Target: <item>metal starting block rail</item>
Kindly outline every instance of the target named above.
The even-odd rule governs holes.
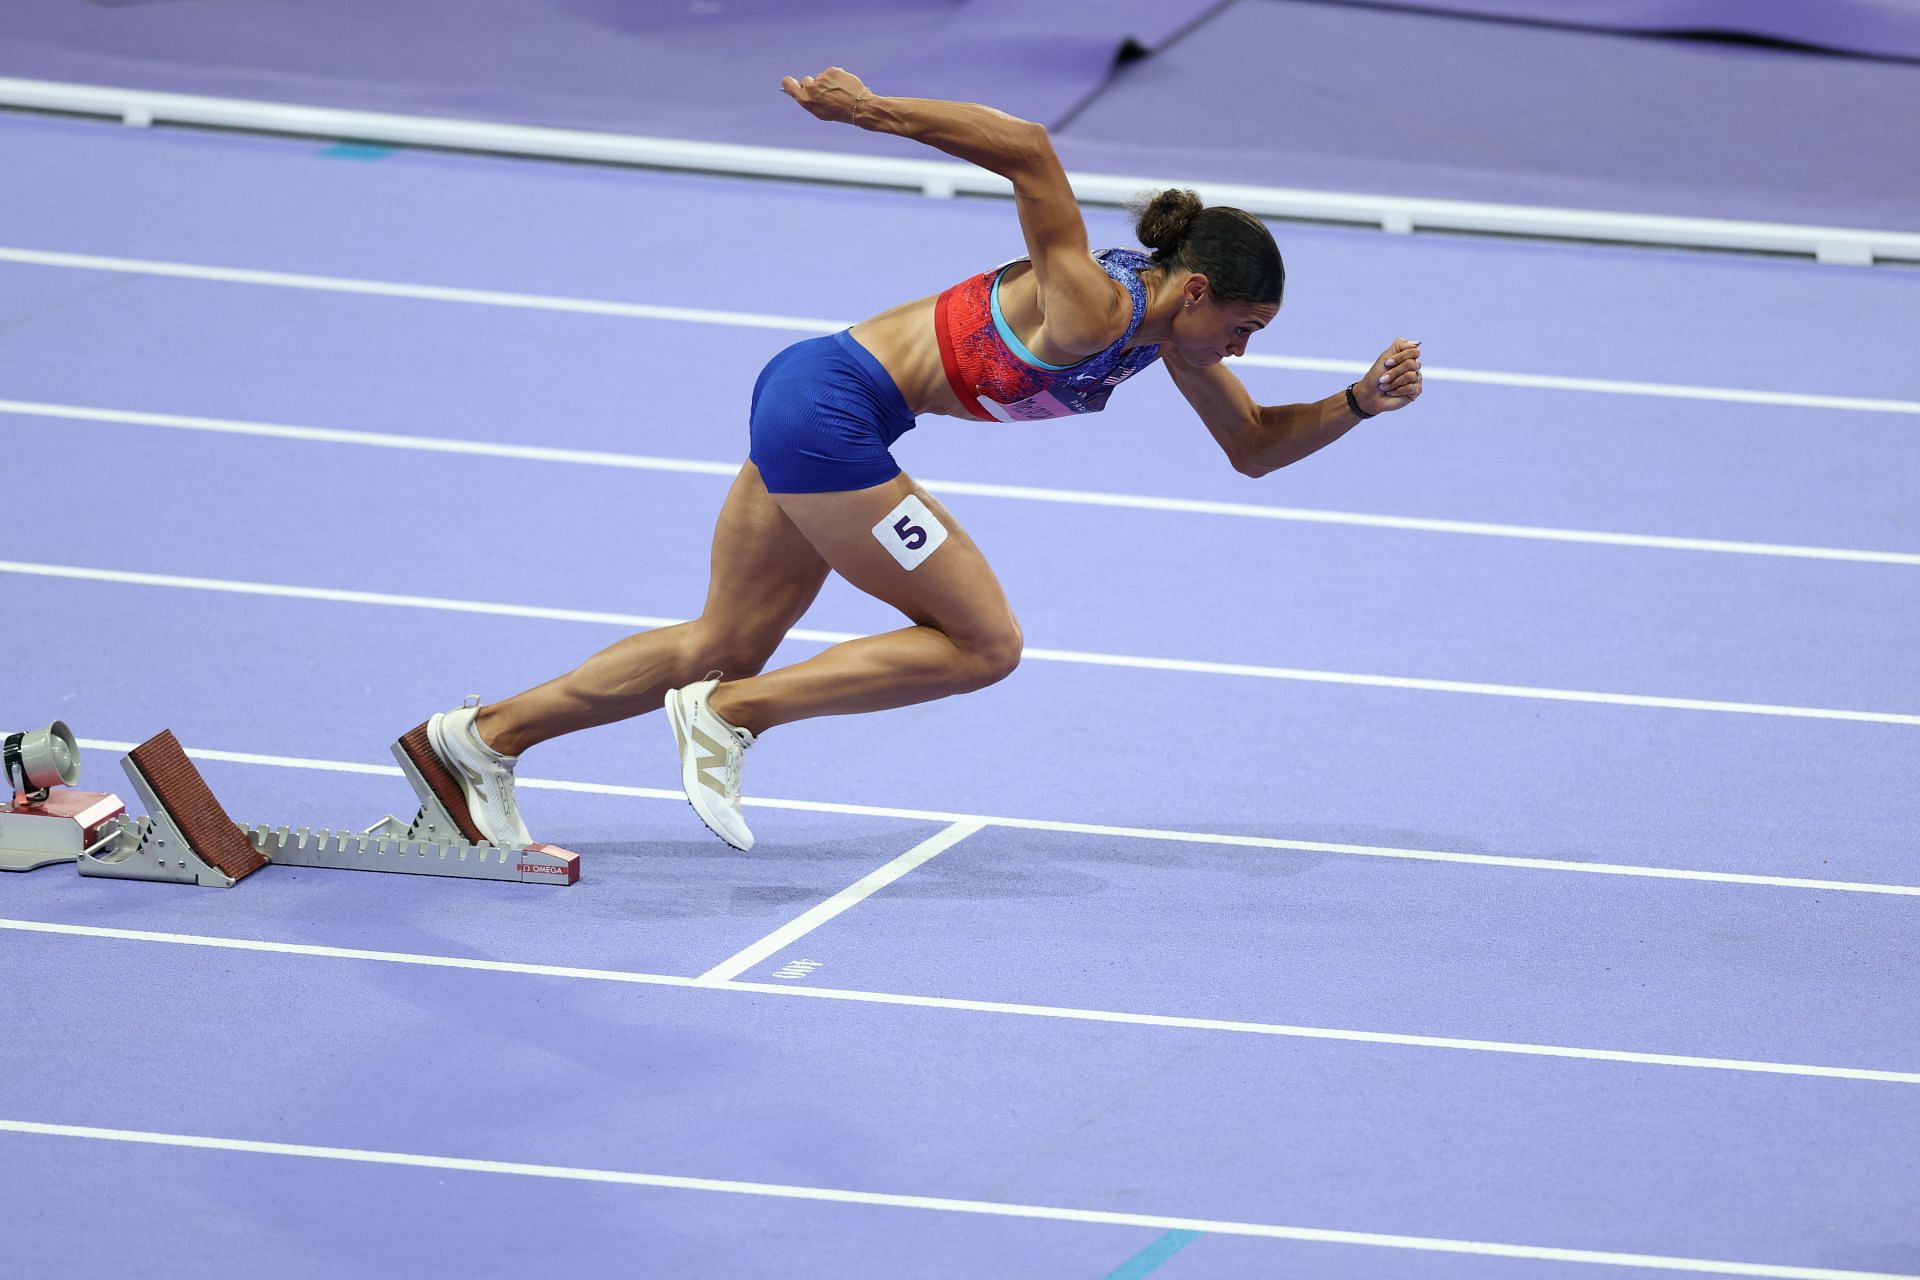
[[[113,795],[56,792],[37,798],[16,795],[12,804],[0,804],[0,870],[28,870],[57,861],[75,861],[81,875],[230,887],[267,864],[568,885],[579,881],[579,856],[551,845],[497,846],[478,837],[457,784],[428,747],[424,724],[395,744],[393,751],[421,804],[411,824],[389,816],[364,831],[233,823],[171,732],[164,730],[129,753],[121,763],[149,816],[135,819]]]
[[[252,825],[244,829],[253,847],[268,862],[281,865],[521,881],[576,882],[577,856],[542,845],[508,848],[491,845],[412,839],[403,825],[397,833],[383,828],[384,824],[365,832]]]

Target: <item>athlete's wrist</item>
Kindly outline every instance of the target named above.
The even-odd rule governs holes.
[[[864,90],[853,102],[848,122],[863,130],[911,137],[901,113],[900,100]]]
[[[1362,402],[1357,392],[1358,382],[1350,385],[1345,390],[1344,395],[1346,407],[1353,415],[1362,420],[1368,419],[1378,414],[1381,410],[1377,408],[1369,410]]]

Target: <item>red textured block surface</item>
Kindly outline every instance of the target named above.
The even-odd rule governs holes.
[[[230,819],[170,730],[164,730],[130,752],[130,757],[195,854],[236,881],[265,865],[267,861],[252,845],[244,831]]]
[[[453,820],[464,838],[473,843],[482,843],[484,837],[472,819],[469,808],[457,780],[434,753],[428,734],[427,726],[424,722],[400,738],[399,744]]]

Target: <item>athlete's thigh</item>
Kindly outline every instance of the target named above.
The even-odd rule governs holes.
[[[1000,583],[977,545],[950,512],[904,472],[885,484],[851,492],[772,495],[774,499],[829,565],[858,588],[898,608],[914,622],[934,626],[961,639],[968,633],[1002,634],[1016,624]],[[910,497],[923,504],[924,516],[901,508]]]
[[[830,569],[827,562],[767,490],[757,467],[748,461],[736,477],[716,523],[712,546],[710,584],[703,618],[720,626],[783,635],[806,611],[818,593]]]

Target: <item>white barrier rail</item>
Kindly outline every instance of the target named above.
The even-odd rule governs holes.
[[[891,158],[330,108],[0,77],[0,106],[114,117],[131,126],[173,123],[372,142],[577,160],[655,168],[912,189],[940,199],[961,194],[1011,196],[1010,183],[977,167],[950,161]],[[1086,203],[1121,206],[1144,190],[1176,183],[1193,186],[1208,203],[1236,205],[1260,216],[1369,225],[1394,233],[1430,230],[1801,255],[1832,264],[1920,263],[1920,234],[1866,229],[1636,214],[1188,181],[1181,177],[1072,173],[1074,191]]]

